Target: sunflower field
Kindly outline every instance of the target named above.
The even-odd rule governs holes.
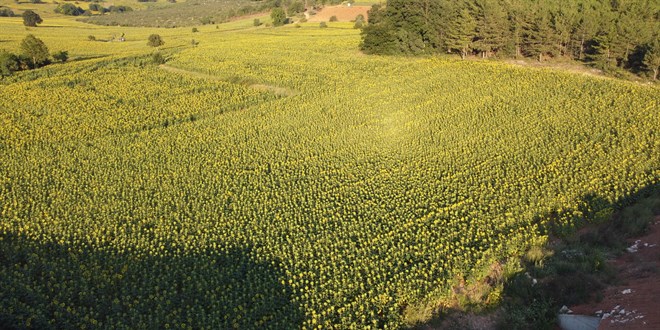
[[[358,53],[359,31],[339,22],[324,30],[313,24],[281,28],[249,27],[234,23],[234,29],[206,27],[194,35],[200,45],[189,47],[190,29],[133,29],[136,40],[117,46],[70,37],[59,44],[80,59],[0,79],[0,327],[15,328],[306,329],[398,328],[415,324],[439,309],[454,306],[461,295],[474,304],[496,304],[504,280],[519,269],[519,259],[532,247],[546,244],[550,224],[569,230],[594,219],[596,215],[660,181],[660,90],[655,86],[553,70],[521,67],[492,61],[368,56]],[[149,65],[146,36],[154,31],[162,33],[168,62],[163,66]],[[53,45],[56,33],[43,26],[37,35]],[[95,27],[98,35],[120,33],[117,27]],[[15,35],[6,47],[17,47]],[[66,29],[80,29],[77,22]]]

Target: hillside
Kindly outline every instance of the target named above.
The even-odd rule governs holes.
[[[85,22],[102,25],[138,26],[153,27],[166,27],[168,28],[186,26],[195,26],[205,24],[213,24],[225,22],[234,17],[263,12],[270,10],[271,4],[266,1],[240,0],[186,0],[185,2],[154,5],[142,10],[138,10],[125,13],[96,16],[82,19]]]
[[[544,68],[521,67],[494,61],[462,61],[458,58],[369,56],[359,52],[360,32],[349,22],[328,23],[327,29],[314,22],[275,28],[253,25],[253,19],[197,27],[149,28],[92,25],[55,15],[38,27],[24,28],[20,18],[0,18],[0,47],[19,54],[21,40],[31,33],[55,51],[68,49],[71,61],[18,72],[0,80],[0,275],[0,328],[334,328],[399,328],[422,323],[446,309],[499,305],[507,281],[522,271],[521,259],[547,246],[548,236],[571,232],[583,224],[598,221],[660,181],[659,87]],[[158,48],[146,46],[150,34],[159,34],[166,43]],[[154,52],[163,56],[166,66],[154,62]],[[108,41],[124,33],[125,42]]]

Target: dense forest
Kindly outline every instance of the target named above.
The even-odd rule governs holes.
[[[388,0],[385,5],[374,5],[369,13],[369,24],[363,31],[362,51],[372,54],[409,54],[454,53],[464,58],[468,56],[516,58],[527,57],[541,61],[560,58],[568,58],[584,62],[609,72],[620,72],[627,71],[657,79],[660,66],[660,0],[578,0],[574,1],[556,0]]]

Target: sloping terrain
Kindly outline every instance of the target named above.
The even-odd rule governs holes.
[[[655,329],[660,328],[660,302],[658,298],[660,294],[660,278],[658,274],[660,263],[660,215],[651,225],[646,235],[628,240],[629,246],[621,257],[611,261],[611,265],[616,270],[617,278],[615,285],[610,286],[597,295],[601,297],[598,302],[570,307],[575,314],[594,315],[601,318],[601,323],[599,329]]]
[[[225,22],[233,17],[268,10],[269,6],[261,2],[257,2],[249,0],[188,0],[181,3],[174,3],[167,5],[151,7],[141,10],[122,13],[101,15],[82,19],[82,21],[99,25],[122,26],[163,27],[171,28],[185,26],[196,26],[204,24],[217,24]]]
[[[125,328],[328,328],[395,328],[424,322],[442,307],[498,305],[506,279],[520,270],[519,258],[545,246],[550,222],[569,228],[590,220],[643,188],[657,185],[660,177],[658,87],[488,61],[472,62],[451,59],[363,56],[357,49],[361,33],[346,22],[324,30],[315,22],[279,28],[253,27],[251,20],[213,27],[167,29],[90,26],[62,20],[60,26],[26,29],[16,20],[0,21],[7,50],[19,50],[20,39],[32,32],[56,49],[70,49],[79,60],[16,73],[0,82],[0,309],[0,327]],[[89,41],[86,34],[127,33],[126,42]],[[147,46],[147,36],[160,33],[166,45],[159,49]],[[296,93],[273,93],[249,85],[276,86]],[[154,53],[163,55],[169,72],[153,64]]]

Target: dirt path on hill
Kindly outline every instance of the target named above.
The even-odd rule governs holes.
[[[215,75],[208,74],[187,70],[166,65],[167,64],[160,64],[159,68],[168,72],[200,78],[227,82],[227,80]],[[285,87],[263,84],[249,84],[246,86],[260,91],[273,93],[277,95],[284,96],[292,96],[298,94],[298,92],[294,90],[289,89]]]
[[[629,241],[629,247],[624,255],[610,262],[617,271],[619,284],[614,286],[607,287],[603,292],[603,299],[599,302],[569,307],[576,314],[600,316],[601,320],[599,329],[660,329],[660,276],[659,272],[660,260],[660,216],[657,216],[650,226],[650,230],[645,236]]]

